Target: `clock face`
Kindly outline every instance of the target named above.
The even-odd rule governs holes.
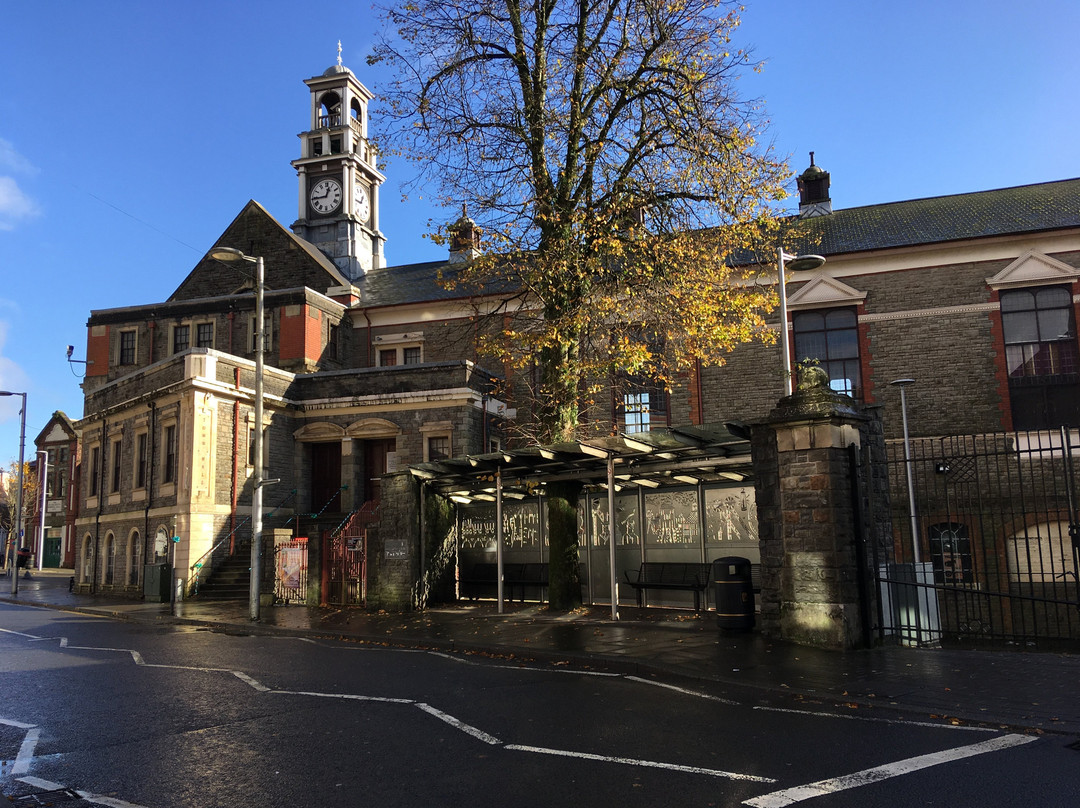
[[[370,216],[370,201],[366,187],[358,183],[354,187],[354,210],[356,217],[363,222],[367,222]]]
[[[313,186],[309,198],[312,209],[321,214],[329,214],[340,206],[342,198],[342,189],[340,183],[333,179],[322,179]]]

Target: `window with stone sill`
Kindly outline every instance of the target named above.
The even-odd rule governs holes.
[[[835,308],[813,311],[801,311],[793,315],[792,322],[795,361],[801,363],[809,361],[816,364],[827,373],[831,390],[861,400],[862,392],[857,315],[853,309]]]
[[[1062,425],[1080,423],[1080,355],[1070,288],[1061,286],[1045,286],[1001,292],[1000,305],[1013,427],[1018,430],[1054,428]]]
[[[137,357],[137,332],[134,330],[125,330],[120,332],[119,337],[119,347],[118,364],[122,366],[127,365],[135,365]]]

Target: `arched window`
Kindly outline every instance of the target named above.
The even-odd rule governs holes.
[[[141,542],[138,530],[134,530],[129,537],[129,565],[128,584],[132,586],[138,585],[139,579],[139,564],[141,552]]]
[[[115,539],[111,532],[106,535],[104,550],[104,558],[103,583],[106,585],[112,585],[114,580],[115,558]]]
[[[80,583],[89,583],[92,581],[93,567],[93,539],[90,534],[86,534],[83,541],[80,556]]]
[[[936,582],[948,584],[969,583],[973,581],[971,545],[967,526],[961,523],[949,522],[931,525],[928,530],[931,557]]]

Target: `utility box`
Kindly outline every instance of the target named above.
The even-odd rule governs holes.
[[[144,583],[144,600],[150,602],[169,602],[171,598],[171,589],[172,567],[168,564],[161,563],[157,564],[145,564],[143,577]]]
[[[751,572],[751,562],[747,558],[730,556],[717,559],[712,562],[711,578],[714,592],[714,601],[720,629],[741,630],[753,629],[755,622],[755,605]]]

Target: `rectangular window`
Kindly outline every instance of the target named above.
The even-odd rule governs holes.
[[[95,497],[99,494],[100,452],[100,447],[95,446],[91,448],[90,459],[90,470],[89,481],[90,485],[89,492],[89,497]]]
[[[379,366],[384,367],[398,365],[397,354],[397,348],[393,349],[384,349],[379,351]]]
[[[119,337],[119,365],[132,365],[136,363],[136,340],[137,332],[133,330],[121,331]]]
[[[828,375],[830,389],[860,400],[862,394],[857,317],[854,310],[843,308],[826,310],[798,312],[792,317],[794,344],[794,355],[796,363],[815,362]]]
[[[136,489],[142,489],[146,487],[146,462],[147,432],[142,432],[137,435],[135,439],[135,455],[134,478]]]
[[[177,478],[177,448],[176,443],[177,433],[175,424],[170,424],[163,429],[163,482],[167,484],[176,482]]]
[[[110,443],[110,459],[111,463],[110,484],[110,493],[116,493],[120,491],[121,471],[121,439],[117,438]]]
[[[269,315],[264,315],[263,344],[263,352],[269,352],[272,347],[272,321]],[[256,336],[256,320],[254,316],[249,319],[250,347],[251,352],[254,353],[257,347]]]
[[[1014,429],[1046,429],[1068,424],[1080,423],[1080,347],[1078,343],[1070,290],[1059,285],[1003,292],[999,297],[1008,373],[1011,409]]]
[[[630,434],[650,431],[650,395],[646,392],[624,394],[623,401],[623,410],[625,433]]]
[[[196,327],[196,347],[203,348],[213,348],[214,342],[214,323],[199,323]]]
[[[327,357],[330,359],[337,359],[339,354],[338,343],[340,336],[338,324],[329,323],[328,327],[327,336]]]
[[[427,443],[427,461],[435,461],[450,458],[450,436],[433,436],[428,438]]]
[[[57,498],[62,498],[66,492],[66,484],[68,477],[68,469],[69,451],[67,447],[61,447],[58,451],[58,458],[53,471],[54,477],[53,492],[53,496]]]
[[[185,324],[174,326],[173,333],[173,348],[172,353],[174,354],[182,352],[186,350],[190,347],[190,326]]]
[[[420,364],[422,360],[422,354],[420,346],[410,346],[402,349],[403,364],[407,365]]]

